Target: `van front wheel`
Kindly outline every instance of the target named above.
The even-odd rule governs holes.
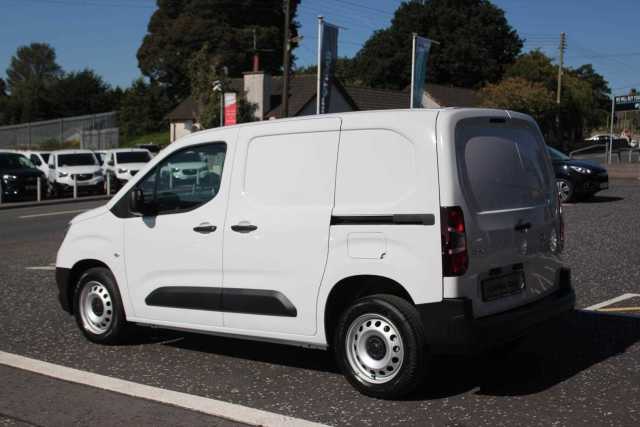
[[[103,267],[96,267],[88,270],[81,276],[75,289],[74,298],[74,312],[77,324],[87,339],[94,342],[104,344],[115,344],[123,338],[127,324],[119,292],[114,277],[108,269]]]
[[[413,391],[421,382],[425,369],[426,355],[423,328],[417,311],[409,302],[397,296],[382,294],[361,298],[345,311],[341,317],[334,339],[334,349],[339,366],[351,384],[362,393],[369,396],[388,399],[401,397]]]

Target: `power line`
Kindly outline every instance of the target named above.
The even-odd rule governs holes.
[[[352,2],[353,1],[343,0],[329,0],[331,1],[344,4],[363,9],[367,10],[387,16],[392,16],[396,13],[389,11],[375,8]]]

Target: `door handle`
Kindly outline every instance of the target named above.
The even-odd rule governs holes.
[[[193,228],[194,231],[200,233],[205,234],[210,233],[216,231],[217,227],[208,223],[203,223]]]
[[[243,233],[248,233],[257,230],[258,227],[254,225],[246,224],[237,224],[231,226],[231,229],[236,232]]]
[[[529,222],[523,223],[524,222],[520,222],[513,228],[517,231],[519,231],[523,232],[529,230],[532,226],[533,225]]]

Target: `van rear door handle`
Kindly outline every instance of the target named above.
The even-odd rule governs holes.
[[[257,230],[258,227],[254,225],[246,224],[237,224],[231,226],[231,229],[236,232],[243,233],[248,233]]]
[[[217,227],[208,223],[203,223],[193,228],[194,231],[200,233],[205,234],[210,233],[216,231]]]
[[[529,222],[524,223],[520,222],[513,228],[517,231],[522,231],[522,232],[526,231],[532,227],[532,224]]]

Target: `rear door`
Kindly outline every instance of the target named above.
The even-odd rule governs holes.
[[[224,229],[224,275],[223,284],[224,326],[231,329],[250,331],[266,331],[274,333],[313,335],[316,329],[316,302],[327,259],[330,221],[333,204],[340,123],[340,118],[315,118],[305,120],[285,121],[264,126],[250,126],[241,128],[238,140],[238,154],[234,168],[227,217]]]
[[[503,119],[485,117],[465,118],[456,124],[455,145],[459,178],[467,209],[467,223],[470,259],[467,276],[472,278],[476,293],[474,312],[479,316],[495,313],[539,299],[553,290],[556,285],[560,264],[557,252],[560,220],[554,175],[544,142],[536,125],[519,114],[517,118],[509,116]]]

